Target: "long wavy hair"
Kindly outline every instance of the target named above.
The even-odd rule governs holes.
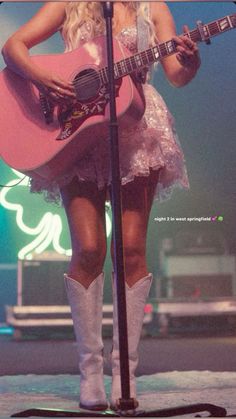
[[[102,3],[99,1],[92,1],[76,2],[72,1],[67,4],[65,11],[66,15],[63,25],[61,29],[61,33],[65,43],[66,51],[71,51],[77,47],[82,39],[85,29],[91,38],[97,35],[105,33],[105,21],[103,16]],[[150,19],[149,13],[148,2],[142,2],[132,1],[130,2],[122,2],[127,9],[128,13],[139,15],[141,15],[148,24],[150,36],[149,43],[152,44],[157,42],[154,29],[154,25]],[[113,26],[114,32],[118,22],[114,19]]]

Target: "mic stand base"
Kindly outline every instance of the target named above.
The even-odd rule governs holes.
[[[147,417],[171,417],[184,415],[188,414],[209,412],[211,414],[207,417],[227,417],[227,412],[224,408],[212,404],[204,403],[200,403],[191,405],[160,409],[151,411],[144,411],[140,410],[132,411],[121,411],[115,412],[111,410],[99,411],[100,412],[88,411],[75,411],[56,409],[36,408],[30,409],[11,415],[11,417],[79,417]],[[203,417],[199,413],[196,417]]]

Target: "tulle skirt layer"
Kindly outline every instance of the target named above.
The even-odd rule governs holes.
[[[189,184],[184,160],[184,156],[176,134],[173,118],[168,110],[166,105],[162,98],[152,85],[144,84],[144,92],[146,99],[146,109],[144,115],[135,127],[128,128],[119,132],[120,166],[121,181],[123,185],[133,181],[136,176],[149,176],[151,170],[159,170],[159,181],[156,190],[155,198],[161,200],[167,199],[170,195],[174,187],[188,188]],[[102,189],[111,182],[110,159],[110,148],[108,139],[104,139],[97,143],[95,147],[66,174],[50,183],[45,180],[31,179],[31,192],[43,192],[46,200],[60,203],[60,187],[65,186],[75,177],[80,181],[91,181],[97,184],[98,189]]]

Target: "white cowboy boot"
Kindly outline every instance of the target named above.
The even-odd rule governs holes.
[[[130,397],[136,399],[136,388],[135,371],[138,364],[138,347],[142,329],[144,314],[144,310],[146,302],[150,289],[152,281],[152,273],[141,279],[130,288],[126,283],[127,322],[128,334],[129,373],[130,371]],[[113,338],[112,361],[112,388],[110,404],[112,409],[117,410],[118,405],[117,401],[121,396],[120,365],[119,349],[118,326],[117,305],[116,284],[113,280]],[[138,402],[136,401],[136,407],[138,406]]]
[[[108,406],[104,387],[103,376],[103,353],[102,330],[102,313],[104,276],[102,272],[91,284],[88,289],[78,282],[69,277],[65,274],[64,276],[67,294],[71,310],[75,334],[78,347],[80,376],[80,407],[85,409],[96,410],[104,410]]]

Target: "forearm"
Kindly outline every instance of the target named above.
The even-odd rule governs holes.
[[[40,75],[41,69],[35,65],[30,58],[29,51],[25,44],[21,40],[13,39],[15,38],[10,38],[3,47],[2,52],[3,57],[7,67],[21,76],[26,79],[28,79],[34,82],[38,79],[39,75]]]
[[[171,83],[176,87],[182,87],[188,84],[195,76],[197,72],[197,69],[181,68],[177,74],[176,75],[173,82]]]
[[[8,39],[3,48],[2,53],[7,66],[16,73],[24,78],[29,80],[44,94],[57,103],[62,103],[75,98],[74,88],[72,83],[64,79],[49,68],[42,67],[37,65],[36,61],[31,59],[29,49],[47,39],[57,31],[61,26],[65,17],[65,10],[66,2],[48,2],[24,25]]]
[[[2,50],[4,59],[8,67],[23,77],[33,81],[41,78],[42,70],[34,64],[30,58],[29,49],[47,39],[57,31],[61,26],[65,17],[65,10],[66,2],[60,1],[62,2],[48,2],[44,4],[32,18],[12,35],[5,44]]]
[[[19,39],[13,37],[7,41],[2,50],[3,57],[7,65],[10,69],[24,78],[31,81],[42,93],[49,95],[52,100],[66,100],[75,98],[75,94],[73,86],[69,81],[63,79],[49,69],[39,67],[30,57],[29,53],[29,49],[25,43]]]
[[[172,59],[172,65],[166,65],[163,61],[163,66],[166,76],[168,80],[173,86],[177,87],[181,87],[186,85],[195,77],[200,66],[200,58],[199,60],[196,64],[195,66],[183,66],[177,61],[176,57],[171,57]]]
[[[182,87],[191,81],[196,74],[201,62],[197,46],[187,35],[189,30],[185,24],[184,27],[184,33],[178,37],[176,34],[175,23],[167,5],[162,2],[158,3],[154,2],[151,5],[151,13],[158,43],[167,42],[165,41],[173,40],[176,45],[176,53],[168,56],[162,59],[162,65],[168,81],[173,85],[177,87]]]

